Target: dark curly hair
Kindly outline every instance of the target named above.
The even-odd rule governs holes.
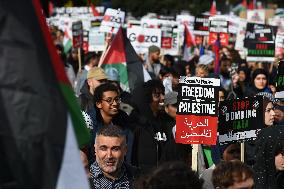
[[[155,80],[150,80],[145,83],[144,82],[143,90],[144,88],[145,99],[147,103],[151,103],[152,101],[152,94],[155,93],[163,93],[164,95],[165,88],[160,80],[153,79]]]
[[[234,160],[230,161],[223,161],[218,164],[214,170],[212,176],[212,180],[214,187],[227,188],[230,186],[234,185],[234,182],[241,182],[251,178],[253,179],[253,172],[251,168],[245,164],[238,160]]]
[[[94,104],[97,104],[95,103],[100,102],[103,96],[103,93],[107,91],[113,91],[118,93],[116,94],[120,94],[119,91],[119,89],[114,85],[110,83],[104,83],[100,85],[95,89],[94,96]]]
[[[190,169],[187,165],[181,162],[169,162],[161,165],[151,173],[148,175],[142,178],[140,178],[139,184],[140,185],[136,184],[138,189],[202,189],[203,181],[202,179],[199,179],[198,174]]]

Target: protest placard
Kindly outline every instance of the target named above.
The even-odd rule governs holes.
[[[275,26],[266,25],[262,24],[247,23],[247,27],[244,45],[248,50],[247,57],[247,61],[263,61],[272,62],[274,61],[275,49],[275,37],[277,29]]]
[[[72,31],[73,47],[76,48],[81,48],[83,44],[83,28],[82,21],[76,21],[78,22],[73,22],[72,25]]]
[[[189,30],[190,30],[191,33],[194,29],[194,25],[195,17],[190,15],[177,15],[176,20],[180,25],[187,25]]]
[[[234,141],[241,142],[250,140],[254,140],[256,137],[258,132],[264,127],[263,112],[263,97],[259,96],[253,98],[239,99],[228,100],[220,102],[219,111],[219,122],[218,126],[219,138],[219,144],[226,144]]]
[[[209,17],[204,15],[200,15],[195,17],[194,26],[194,35],[208,36],[209,34]]]
[[[193,144],[216,144],[217,125],[218,105],[218,92],[220,85],[220,79],[210,78],[188,77],[184,76],[180,78],[178,100],[178,104],[176,120],[177,125],[176,132],[176,143]]]
[[[265,24],[265,10],[261,10],[257,9],[258,10],[248,10],[247,13],[247,21],[251,23],[264,24]]]
[[[239,21],[239,25],[236,38],[235,47],[236,50],[243,50],[244,48],[244,42],[246,31],[247,21],[244,19],[240,19]]]
[[[103,51],[105,48],[105,33],[99,31],[99,27],[92,27],[89,32],[89,51]]]
[[[124,22],[125,17],[125,13],[124,11],[108,8],[106,11],[101,24],[100,29],[101,32],[112,33],[116,34],[119,28]]]
[[[161,47],[161,29],[149,28],[145,28],[137,26],[133,26],[133,27],[127,29],[127,36],[137,53],[147,53],[148,51],[148,47],[152,45],[154,45],[160,47]]]

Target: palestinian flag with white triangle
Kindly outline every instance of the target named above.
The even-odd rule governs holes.
[[[0,109],[1,116],[0,127],[0,188],[34,189],[75,188],[90,188],[87,179],[79,154],[79,146],[81,147],[88,143],[90,137],[70,84],[65,74],[63,64],[60,59],[52,42],[50,34],[45,21],[41,7],[38,0],[30,1],[18,1],[16,4],[12,1],[0,1],[0,17],[1,23],[0,42],[0,100],[1,104]]]
[[[120,27],[104,57],[101,66],[107,73],[107,69],[115,69],[118,74],[119,72],[120,87],[125,91],[131,91],[137,86],[144,82],[143,64],[139,58],[129,40],[126,36],[125,31]]]

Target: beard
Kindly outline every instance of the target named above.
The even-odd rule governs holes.
[[[108,158],[104,160],[99,160],[99,161],[97,160],[98,163],[100,168],[101,168],[103,172],[110,174],[114,174],[115,173],[119,170],[122,165],[123,161],[115,158]]]

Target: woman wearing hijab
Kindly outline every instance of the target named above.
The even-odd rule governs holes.
[[[271,94],[267,93],[263,93],[267,95],[265,96],[263,96],[263,103],[264,111],[263,109],[264,127],[267,128],[273,126],[275,117],[274,107],[273,102],[274,100]],[[256,145],[255,141],[249,141],[245,142],[245,156],[246,164],[253,166],[254,165],[256,160],[255,161],[254,153],[257,145]]]
[[[255,172],[255,189],[280,189],[284,188],[284,127],[276,126],[272,126],[264,129],[260,132],[256,141],[255,158],[256,162],[253,168]],[[267,109],[268,112],[272,110]]]
[[[267,72],[263,69],[260,68],[255,70],[254,71],[252,75],[252,82],[250,88],[249,86],[245,92],[245,95],[250,97],[262,92],[272,93],[268,86],[268,76]]]

